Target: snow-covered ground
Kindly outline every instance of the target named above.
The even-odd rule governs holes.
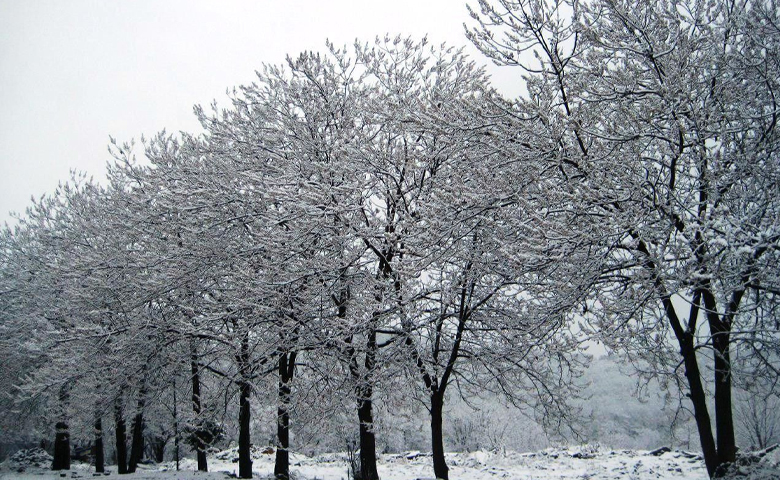
[[[452,480],[532,479],[536,480],[591,479],[706,479],[707,475],[700,457],[689,453],[676,451],[653,455],[645,451],[617,451],[587,447],[564,449],[549,449],[535,453],[497,453],[483,452],[446,454]],[[99,478],[128,480],[135,479],[223,479],[237,471],[237,452],[229,450],[209,457],[210,474],[194,472],[195,464],[191,459],[183,460],[180,465],[181,470],[176,472],[174,463],[146,466],[132,475],[117,475],[115,467],[107,467],[113,473]],[[314,457],[291,455],[292,470],[296,478],[310,480],[347,480],[347,462],[344,454],[330,454]],[[379,467],[380,477],[384,480],[410,480],[433,477],[430,455],[411,452],[406,454],[382,455]],[[19,466],[8,460],[0,471],[0,478],[10,478],[42,480],[65,478],[93,478],[93,469],[88,465],[75,463],[68,473],[51,472],[44,467],[27,466],[19,473]],[[259,479],[272,478],[274,456],[257,452],[253,464],[253,470]]]
[[[450,478],[454,480],[476,480],[513,479],[522,480],[607,479],[621,480],[708,479],[700,455],[679,451],[657,452],[601,449],[594,447],[577,447],[565,449],[549,449],[534,453],[499,453],[483,452],[446,454],[450,469]],[[237,455],[234,449],[221,452],[209,458],[210,473],[195,472],[196,463],[190,459],[183,460],[180,465],[181,470],[177,472],[173,463],[143,466],[135,474],[119,476],[113,466],[108,467],[112,474],[98,476],[88,464],[74,464],[70,472],[52,472],[43,467],[15,464],[11,459],[0,466],[0,479],[38,480],[84,478],[171,480],[202,480],[223,479],[237,472]],[[291,463],[294,477],[300,480],[348,480],[346,456],[342,454],[328,454],[315,457],[292,455]],[[417,452],[380,456],[379,473],[383,480],[433,479],[430,455]],[[254,455],[253,470],[257,479],[272,479],[274,456],[257,450]],[[743,478],[765,479],[780,478],[774,475],[780,472],[780,449],[776,449],[761,459],[761,463],[772,471],[765,476],[749,475]]]

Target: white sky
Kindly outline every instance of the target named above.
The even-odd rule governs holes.
[[[110,134],[121,142],[160,131],[200,131],[191,109],[194,104],[208,105],[213,99],[226,106],[225,89],[250,82],[262,63],[282,63],[287,54],[294,56],[305,50],[323,50],[326,38],[339,45],[351,45],[357,37],[365,42],[385,33],[428,37],[433,44],[467,45],[462,24],[470,20],[463,0],[121,0],[0,0],[0,222],[10,220],[9,211],[23,212],[32,197],[52,192],[60,181],[67,181],[73,168],[103,180]],[[498,89],[510,95],[519,92],[519,71],[488,65]],[[467,49],[480,64],[490,63],[468,44]]]

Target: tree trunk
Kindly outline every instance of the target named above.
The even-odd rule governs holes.
[[[368,334],[366,354],[364,363],[365,371],[361,373],[357,354],[352,346],[352,336],[345,341],[349,346],[347,350],[349,357],[349,368],[354,386],[357,401],[359,425],[360,459],[360,472],[361,480],[379,480],[376,462],[376,443],[374,431],[372,397],[373,393],[372,378],[376,366],[377,342],[377,334],[375,330],[370,330]],[[340,294],[336,302],[338,310],[337,316],[342,319],[346,319],[347,307],[347,302],[350,297],[349,289],[345,288]]]
[[[137,413],[133,422],[132,433],[131,450],[128,465],[128,473],[134,473],[143,457],[144,445],[143,429],[144,425],[143,413],[140,411],[141,405],[139,405],[139,412]]]
[[[681,346],[681,352],[684,358],[685,372],[690,391],[689,396],[693,405],[694,417],[696,422],[705,463],[709,476],[713,477],[719,464],[718,455],[712,431],[711,422],[706,402],[706,395],[701,380],[701,376],[693,344],[693,338],[691,334],[687,334]]]
[[[200,383],[197,352],[194,343],[191,347],[192,399],[193,410],[196,420],[198,426],[195,432],[196,440],[196,451],[198,471],[208,472],[206,453],[205,450],[205,445],[203,440],[204,436],[202,429],[200,389]]]
[[[460,352],[460,348],[467,322],[471,315],[470,302],[467,298],[469,289],[466,285],[462,285],[460,295],[460,304],[458,314],[458,324],[455,339],[451,348],[448,360],[438,384],[425,371],[423,377],[426,384],[431,390],[431,412],[432,458],[435,475],[437,479],[448,480],[448,467],[446,463],[443,440],[443,416],[444,396]],[[471,269],[473,264],[470,260],[463,269],[467,274]],[[437,360],[438,349],[433,358]]]
[[[240,392],[239,431],[239,444],[238,448],[239,460],[239,478],[252,478],[252,466],[250,436],[250,397],[251,387],[249,381],[249,344],[248,333],[242,338],[241,348],[241,352],[239,356],[239,366],[242,378],[239,384]]]
[[[69,428],[67,422],[67,413],[69,398],[68,385],[65,384],[60,387],[58,401],[59,415],[60,419],[55,426],[54,458],[52,464],[52,470],[70,470],[70,457]]]
[[[54,453],[52,466],[52,470],[70,470],[70,456],[69,433],[68,425],[62,421],[56,422],[56,428],[54,448]]]
[[[178,472],[180,469],[180,462],[179,439],[178,414],[177,401],[177,396],[176,379],[174,376],[173,383],[173,415],[174,437],[174,456],[176,464],[176,471]]]
[[[128,473],[127,468],[127,457],[126,434],[126,427],[121,405],[121,400],[117,399],[114,407],[115,429],[117,468],[118,474],[124,474]]]
[[[435,477],[442,480],[448,480],[448,467],[445,460],[443,440],[443,413],[444,397],[443,392],[435,391],[431,396],[431,424],[432,446],[432,458]]]
[[[150,455],[152,459],[157,463],[162,463],[164,459],[165,448],[168,440],[164,437],[159,435],[153,435],[152,437],[147,439],[147,450],[146,454],[148,458]]]
[[[730,335],[728,331],[716,333],[713,337],[713,343],[715,351],[714,364],[715,372],[715,382],[714,391],[718,460],[719,466],[728,463],[733,463],[736,459],[736,447],[732,406],[732,386],[730,356]]]
[[[702,383],[701,374],[696,356],[695,341],[694,335],[696,320],[699,314],[700,299],[704,296],[706,305],[706,297],[701,290],[697,290],[694,294],[689,315],[688,327],[684,330],[675,310],[670,295],[663,294],[661,298],[664,310],[680,346],[680,351],[685,369],[685,374],[689,389],[689,397],[692,403],[694,416],[696,423],[705,464],[710,478],[714,476],[719,465],[717,450],[706,400],[706,395]],[[646,265],[649,271],[655,272],[655,264],[649,258],[649,254],[643,242],[640,241],[640,249],[648,258]],[[657,281],[661,291],[665,291],[662,285]]]
[[[93,452],[95,464],[95,473],[104,473],[104,452],[103,437],[102,420],[99,415],[96,418],[94,425],[95,431],[95,442],[93,448]]]
[[[291,391],[291,384],[294,373],[296,354],[295,352],[289,353],[285,352],[280,355],[278,369],[279,376],[278,393],[279,399],[277,425],[277,432],[278,442],[275,460],[274,474],[276,479],[281,480],[289,480],[290,476],[289,467],[289,435],[290,415],[289,410]]]
[[[144,455],[144,438],[143,434],[144,424],[143,411],[145,406],[146,394],[146,386],[143,384],[139,392],[137,407],[137,412],[133,422],[132,433],[131,448],[128,466],[128,472],[132,473],[136,471],[137,467]]]
[[[243,382],[240,385],[239,440],[238,452],[239,456],[239,478],[252,478],[252,464],[250,448],[250,405],[249,401],[250,393],[249,383]]]
[[[373,405],[372,401],[373,391],[372,377],[375,366],[377,346],[376,339],[376,331],[372,330],[368,336],[365,363],[365,372],[356,387],[358,406],[360,448],[361,480],[379,480],[377,468],[376,445],[373,417]]]
[[[370,397],[359,400],[358,414],[360,423],[359,435],[360,445],[361,480],[379,480],[377,468],[376,451],[376,445],[373,422],[372,401]],[[369,394],[372,389],[368,388]]]

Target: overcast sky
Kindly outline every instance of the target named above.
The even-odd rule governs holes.
[[[225,89],[250,82],[262,63],[282,63],[286,57],[307,50],[323,50],[326,38],[339,45],[352,44],[356,38],[367,41],[386,33],[429,37],[434,44],[467,45],[462,24],[469,20],[464,0],[218,0],[0,0],[0,222],[10,220],[9,211],[23,212],[32,197],[52,192],[60,181],[68,180],[70,170],[84,171],[100,181],[105,175],[105,164],[110,158],[106,149],[110,135],[122,141],[161,131],[200,131],[191,109],[194,104],[226,103]],[[489,65],[489,71],[499,89],[510,95],[518,93],[519,71]],[[466,49],[480,63],[489,63],[470,46]]]

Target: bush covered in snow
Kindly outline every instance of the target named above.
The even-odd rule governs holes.
[[[23,471],[31,467],[48,468],[52,463],[53,458],[44,450],[40,448],[32,448],[30,449],[23,449],[18,451],[9,457],[3,464],[6,470],[20,471]]]

